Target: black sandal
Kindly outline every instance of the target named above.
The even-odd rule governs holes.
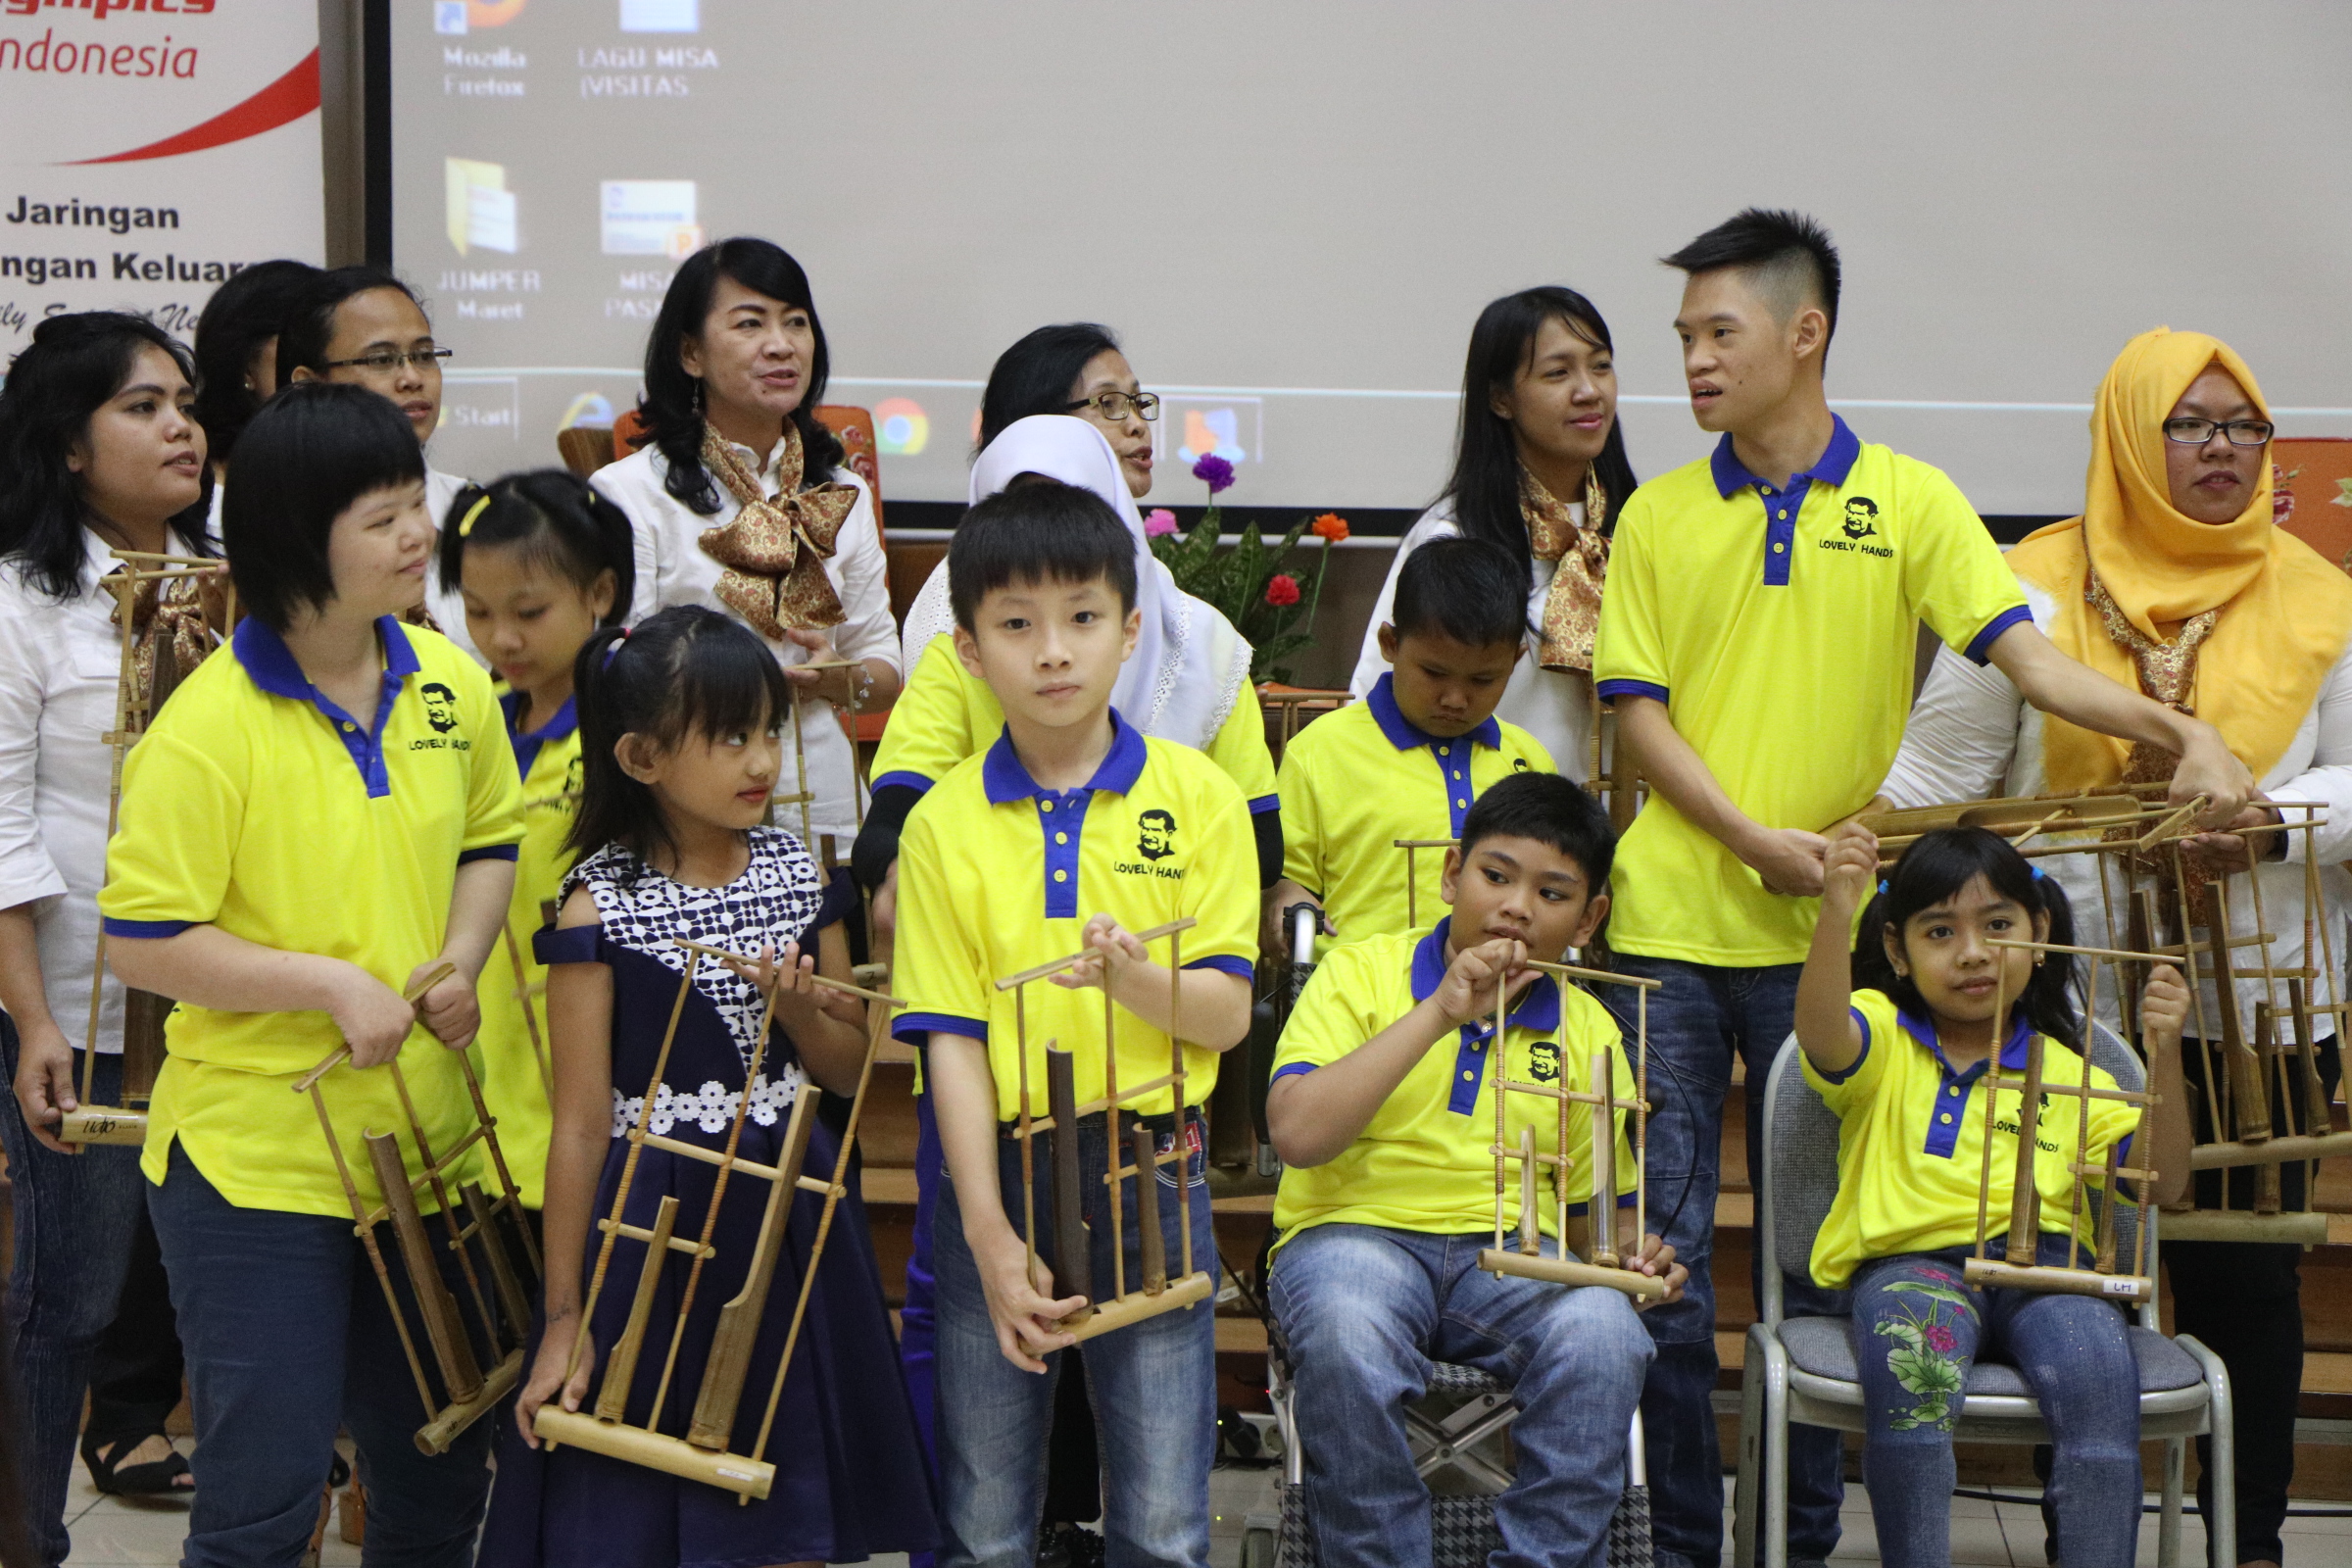
[[[99,1441],[85,1436],[80,1446],[81,1457],[100,1493],[110,1495],[160,1495],[184,1494],[193,1489],[177,1485],[177,1478],[190,1474],[192,1468],[186,1456],[174,1450],[165,1459],[121,1466],[120,1459],[152,1437],[164,1437],[169,1443],[169,1435],[159,1428],[149,1432],[136,1433],[106,1442],[107,1456],[101,1457]]]

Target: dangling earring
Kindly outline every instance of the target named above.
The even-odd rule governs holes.
[[[693,409],[697,419],[705,418],[705,386],[702,378],[696,376],[693,380]]]

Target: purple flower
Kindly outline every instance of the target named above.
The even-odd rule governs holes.
[[[1939,1353],[1948,1354],[1955,1350],[1957,1343],[1956,1335],[1950,1327],[1936,1323],[1932,1323],[1924,1327],[1924,1338],[1928,1347]]]
[[[1177,515],[1169,509],[1159,508],[1148,513],[1144,519],[1144,531],[1148,537],[1160,537],[1175,533],[1179,527]]]
[[[1230,462],[1210,452],[1198,460],[1192,469],[1194,476],[1206,484],[1212,497],[1234,484],[1235,470]]]

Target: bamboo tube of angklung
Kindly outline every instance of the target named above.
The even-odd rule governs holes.
[[[2269,1096],[2261,1059],[2247,1045],[2239,1018],[2228,949],[2229,929],[2226,897],[2219,882],[2208,882],[2204,892],[2204,911],[2213,961],[2237,1141],[2250,1144],[2265,1142],[2272,1136]]]
[[[395,1135],[367,1133],[362,1136],[384,1195],[387,1210],[432,1349],[450,1398],[461,1402],[478,1392],[483,1379],[457,1303],[445,1285],[409,1183],[398,1142]]]
[[[721,1306],[686,1441],[695,1446],[717,1450],[727,1448],[776,1267],[786,1237],[799,1179],[814,1125],[817,1096],[806,1087],[794,1098],[783,1150],[779,1154],[746,1280],[736,1296]]]
[[[626,1402],[642,1348],[654,1301],[676,1224],[680,1200],[673,1195],[664,1195],[659,1205],[624,1327],[608,1355],[594,1416],[600,1421],[616,1422],[624,1419]]]
[[[1613,1063],[1609,1048],[1593,1052],[1591,1060],[1591,1081],[1597,1097],[1592,1106],[1591,1160],[1593,1178],[1590,1206],[1592,1263],[1612,1268],[1621,1263],[1614,1231],[1618,1186],[1613,1130],[1614,1090]]]
[[[2014,1265],[2033,1266],[2037,1256],[2039,1218],[2036,1149],[2039,1104],[2043,1071],[2042,1036],[2030,1032],[2027,1047],[2027,1064],[2018,1115],[2017,1152],[2013,1186],[2012,1212],[2006,1250],[2008,1261]],[[1996,1020],[2003,1015],[1996,1009]],[[1996,1040],[1995,1053],[2001,1048]]]
[[[1083,1296],[1089,1303],[1063,1322],[1081,1321],[1090,1312],[1095,1295],[1087,1229],[1083,1213],[1083,1183],[1080,1169],[1073,1054],[1049,1044],[1046,1053],[1050,1111],[1054,1118],[1050,1154],[1054,1193],[1055,1253],[1054,1268],[1056,1289],[1064,1296]]]
[[[1131,1133],[1136,1182],[1143,1291],[1150,1296],[1158,1296],[1167,1284],[1164,1239],[1157,1198],[1156,1140],[1149,1126],[1139,1117]]]

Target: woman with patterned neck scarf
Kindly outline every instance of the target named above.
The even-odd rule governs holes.
[[[1582,782],[1589,772],[1592,716],[1592,650],[1613,516],[1637,484],[1616,416],[1617,387],[1608,326],[1589,299],[1572,290],[1547,284],[1496,299],[1481,312],[1469,346],[1453,473],[1446,491],[1403,537],[1371,618],[1350,686],[1358,698],[1368,694],[1388,667],[1378,646],[1404,560],[1429,539],[1457,535],[1493,540],[1527,564],[1528,656],[1514,670],[1496,714],[1536,735],[1565,775]]]
[[[649,337],[640,411],[649,436],[636,453],[596,472],[591,482],[630,515],[636,537],[636,580],[627,621],[633,625],[662,609],[691,603],[727,613],[760,634],[782,664],[800,707],[801,760],[790,755],[795,728],[788,723],[780,796],[795,794],[804,762],[808,792],[806,821],[811,837],[833,836],[845,859],[858,821],[852,745],[834,710],[853,701],[868,712],[893,701],[901,685],[899,647],[878,525],[863,482],[843,464],[841,446],[815,417],[829,372],[829,352],[806,274],[791,255],[764,239],[737,236],[707,247],[679,266]],[[803,807],[778,800],[775,824],[800,833]]]
[[[2158,328],[2129,342],[2101,384],[2091,420],[2092,452],[2083,515],[2042,529],[2008,554],[2038,624],[2064,654],[2213,725],[2260,782],[2258,797],[2229,827],[2235,830],[2303,820],[2286,803],[2317,804],[2325,814],[2317,834],[2207,832],[2190,841],[2190,879],[2241,878],[2230,886],[2231,934],[2254,934],[2256,906],[2241,873],[2257,877],[2274,965],[2319,969],[2310,1000],[2323,1007],[2340,1000],[2339,979],[2304,948],[2306,921],[2343,933],[2352,885],[2341,865],[2352,850],[2352,580],[2273,521],[2270,414],[2249,367],[2215,337]],[[2228,1363],[2235,1398],[2237,1544],[2219,1563],[2278,1564],[2302,1356],[2297,1246],[2181,1240],[2163,1249],[2176,1301],[2176,1330],[2202,1339]],[[1895,806],[2105,787],[2169,778],[2172,756],[2092,733],[2029,709],[2005,674],[1939,652],[1884,791]],[[2042,861],[2085,912],[2106,906],[2094,855]],[[2285,987],[2239,980],[2237,1005],[2248,1021],[2258,1002],[2286,1006]],[[2110,930],[2086,913],[2086,942],[2123,947],[2122,911],[2109,907]],[[2340,1065],[2332,1026],[2321,1022],[2320,1062],[2331,1096]],[[2303,1208],[2304,1166],[2278,1166],[2284,1208]],[[2229,1173],[2229,1207],[2251,1208],[2256,1173]],[[2223,1172],[2196,1176],[2197,1206],[2221,1207]],[[2306,854],[2318,857],[2324,908],[2306,910]],[[2201,1105],[2205,1054],[2192,1039],[2182,1054]],[[2219,1002],[2209,981],[2189,1020],[2215,1019]],[[2200,1108],[2198,1139],[2218,1135]]]

